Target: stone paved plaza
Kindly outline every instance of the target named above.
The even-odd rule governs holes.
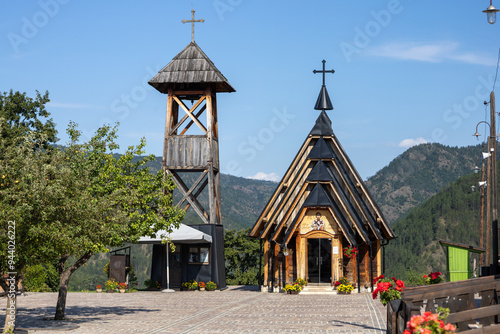
[[[19,312],[17,322],[17,329],[29,329],[28,333],[69,333],[73,334],[94,333],[243,333],[266,332],[304,333],[385,333],[385,309],[378,300],[373,301],[369,293],[346,295],[292,295],[252,291],[244,287],[231,287],[223,292],[186,292],[164,293],[158,292],[112,293],[68,293],[66,312],[68,321],[43,320],[54,316],[57,297],[57,293],[32,293],[18,298]],[[6,302],[3,297],[0,301]]]

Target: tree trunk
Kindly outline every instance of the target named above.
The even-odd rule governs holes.
[[[65,264],[68,258],[69,258],[69,254],[64,256],[59,259],[58,266],[60,279],[58,297],[57,303],[56,307],[55,320],[64,320],[65,316],[65,308],[66,304],[67,292],[68,287],[70,278],[73,273],[90,259],[93,253],[89,251],[81,257],[72,265],[65,269]]]
[[[9,275],[8,279],[5,281],[2,279],[0,283],[7,295],[7,302],[5,323],[3,333],[10,333],[14,332],[17,313],[17,292],[18,288],[17,286],[18,278],[17,274],[15,275]]]

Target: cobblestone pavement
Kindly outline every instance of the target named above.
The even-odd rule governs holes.
[[[94,293],[68,293],[66,312],[68,321],[44,320],[54,316],[57,297],[57,293],[32,293],[18,298],[19,311],[17,321],[17,329],[28,329],[29,333],[83,334],[90,333],[241,333],[268,332],[303,333],[385,333],[385,309],[378,300],[373,301],[369,293],[346,295],[292,295],[252,291],[242,287],[233,287],[221,292],[178,292],[172,293],[150,292],[141,292],[120,294]]]

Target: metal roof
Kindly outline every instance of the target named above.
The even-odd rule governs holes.
[[[162,93],[168,94],[168,88],[184,90],[196,90],[203,89],[206,84],[215,84],[215,92],[235,92],[235,90],[229,83],[222,73],[218,70],[214,64],[194,41],[189,44],[149,81],[149,84]]]
[[[334,134],[332,128],[332,123],[325,111],[323,110],[318,117],[314,126],[309,134],[310,135],[327,136],[331,136]]]

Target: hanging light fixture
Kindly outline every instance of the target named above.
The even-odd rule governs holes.
[[[487,17],[488,23],[493,24],[496,22],[496,12],[500,11],[500,10],[495,8],[492,4],[492,0],[490,0],[490,5],[486,10],[482,11],[487,14]]]
[[[478,174],[477,173],[479,172],[480,168],[477,166],[475,166],[474,169],[474,173]]]

